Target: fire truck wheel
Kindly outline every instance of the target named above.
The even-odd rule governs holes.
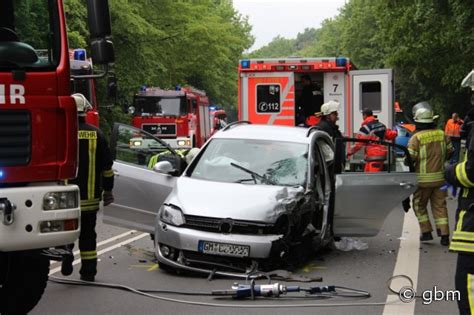
[[[32,310],[39,301],[47,285],[49,269],[49,260],[47,257],[40,255],[39,251],[21,251],[19,252],[0,253],[0,301],[1,299],[0,310],[0,314],[25,314]]]

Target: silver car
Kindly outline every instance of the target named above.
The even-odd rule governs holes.
[[[228,125],[211,138],[188,165],[164,142],[141,130],[116,123],[111,143],[115,158],[113,169],[116,175],[114,192],[115,202],[104,210],[104,222],[147,232],[154,236],[156,255],[161,265],[172,268],[226,275],[241,275],[256,269],[276,267],[286,263],[298,253],[306,253],[324,246],[335,237],[350,236],[376,236],[389,212],[415,191],[416,177],[414,173],[401,168],[395,161],[397,155],[389,154],[386,171],[378,173],[347,172],[335,173],[336,166],[343,163],[344,149],[351,143],[340,142],[336,151],[332,141],[326,133],[318,130],[294,127],[256,125],[239,123]],[[131,151],[129,141],[135,137],[147,138],[148,148]],[[154,154],[161,154],[160,162],[148,166],[148,162]],[[395,152],[394,148],[389,148],[388,152]]]

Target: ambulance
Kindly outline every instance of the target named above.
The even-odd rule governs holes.
[[[338,124],[342,133],[346,136],[352,137],[359,129],[363,120],[361,111],[365,108],[370,108],[382,123],[389,127],[394,126],[395,119],[393,83],[393,73],[392,69],[357,70],[349,58],[341,57],[315,58],[307,58],[292,57],[288,58],[268,59],[246,59],[240,60],[238,70],[238,110],[239,120],[246,120],[257,124],[297,126],[298,103],[302,90],[302,78],[305,74],[310,77],[312,82],[320,87],[324,102],[331,100],[339,101],[340,107]]]

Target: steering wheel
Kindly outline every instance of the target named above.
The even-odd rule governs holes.
[[[16,32],[9,28],[5,27],[0,27],[0,42],[18,42],[20,41],[18,36],[16,33]]]

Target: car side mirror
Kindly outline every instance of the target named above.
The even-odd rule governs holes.
[[[91,45],[91,49],[92,59],[95,64],[107,65],[115,61],[114,48],[113,43],[108,39],[111,35],[111,27],[108,0],[88,0],[87,3],[89,29],[92,40]]]
[[[157,163],[156,163],[153,168],[154,171],[162,174],[171,175],[175,174],[176,171],[172,164],[168,161],[161,161]]]

